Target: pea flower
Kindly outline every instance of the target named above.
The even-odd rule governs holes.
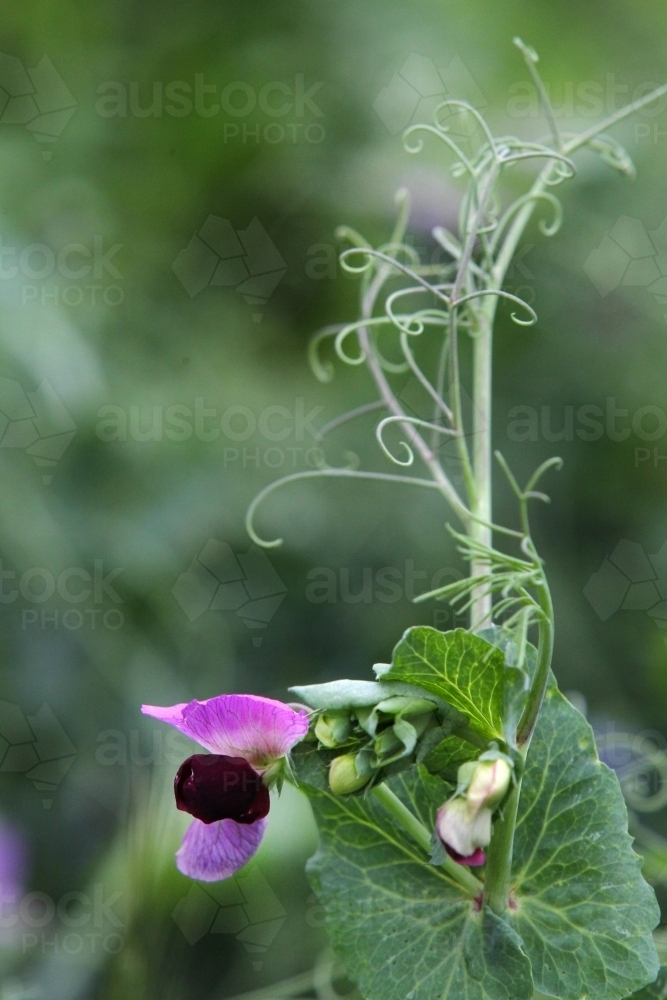
[[[213,882],[231,877],[257,852],[266,828],[270,802],[267,784],[276,765],[308,732],[308,716],[278,701],[250,695],[231,694],[218,696],[202,702],[194,700],[169,707],[142,705],[142,713],[170,724],[210,752],[191,756],[179,768],[174,781],[176,807],[194,816],[176,855],[177,868],[185,875],[194,879]]]
[[[490,842],[492,829],[492,812],[488,809],[482,809],[476,814],[471,816],[466,799],[454,798],[445,803],[438,811],[436,823],[437,835],[450,856],[457,862],[473,867],[484,865],[486,860],[483,849]]]
[[[436,822],[436,834],[447,852],[458,862],[472,867],[484,865],[486,859],[484,849],[491,840],[493,811],[507,793],[512,775],[512,767],[507,758],[492,751],[488,756],[484,755],[478,761],[463,764],[459,769],[456,795],[446,802],[438,811]]]

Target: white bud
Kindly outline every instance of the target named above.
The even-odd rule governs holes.
[[[480,808],[475,815],[471,816],[465,799],[459,798],[454,798],[445,803],[438,811],[436,823],[436,830],[440,840],[464,858],[473,855],[477,849],[486,847],[490,843],[492,828],[492,814],[489,808]]]
[[[495,760],[479,762],[470,780],[466,795],[467,804],[470,816],[474,816],[483,808],[493,811],[504,797],[509,787],[512,771],[510,766],[502,757]]]

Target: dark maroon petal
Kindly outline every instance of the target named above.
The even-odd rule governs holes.
[[[269,793],[260,776],[244,758],[211,754],[196,754],[184,761],[176,775],[174,785],[177,808],[190,814],[205,824],[209,824],[225,819],[231,819],[240,824],[250,824],[268,815],[270,803]]]
[[[447,852],[457,863],[471,867],[480,867],[486,863],[486,859],[484,851],[480,848],[477,848],[472,855],[465,857],[461,855],[448,845],[444,844],[445,848]]]

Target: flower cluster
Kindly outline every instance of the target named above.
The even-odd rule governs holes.
[[[309,738],[322,750],[332,752],[328,779],[330,791],[338,795],[350,794],[380,783],[416,763],[427,762],[428,754],[449,735],[467,722],[466,718],[436,697],[415,686],[396,682],[378,682],[344,680],[318,685],[290,688],[313,712]]]
[[[230,877],[251,859],[261,843],[270,807],[269,789],[282,780],[285,759],[294,745],[308,735],[322,750],[335,752],[328,769],[329,788],[336,796],[353,794],[382,781],[427,755],[431,748],[448,735],[456,721],[446,707],[418,692],[395,693],[391,685],[346,681],[345,700],[358,703],[338,708],[326,684],[298,690],[314,710],[309,714],[273,700],[249,695],[222,695],[203,702],[194,701],[169,707],[142,706],[143,713],[168,723],[204,747],[209,753],[192,755],[180,765],[174,783],[176,807],[194,817],[175,859],[180,872],[194,879],[217,881]],[[459,766],[457,791],[438,811],[435,833],[442,846],[458,862],[471,866],[485,864],[484,850],[491,838],[493,812],[507,793],[512,774],[512,761],[494,747],[475,760]],[[311,704],[322,699],[334,701],[334,707],[323,709]]]

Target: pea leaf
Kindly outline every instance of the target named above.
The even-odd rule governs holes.
[[[479,636],[462,629],[444,632],[425,626],[418,626],[408,629],[394,650],[391,667],[381,677],[382,681],[400,681],[416,685],[443,699],[467,717],[470,725],[487,740],[503,740],[505,736],[503,722],[504,713],[506,668],[503,651]]]
[[[424,863],[427,856],[394,825],[393,820],[373,796],[338,798],[309,789],[320,833],[320,847],[308,867],[311,881],[325,908],[332,943],[367,1000],[528,1000],[534,996],[530,968],[519,938],[507,922],[468,898],[440,869]],[[436,810],[450,791],[444,783],[416,768],[390,781],[390,786],[426,825],[432,829]]]
[[[513,876],[516,909],[509,919],[522,939],[533,968],[535,987],[537,991],[567,1000],[589,997],[599,1000],[619,1000],[655,980],[660,967],[651,933],[660,916],[653,891],[644,880],[627,828],[627,811],[616,775],[598,761],[592,730],[578,711],[568,703],[551,682],[528,755],[515,837]]]
[[[292,748],[289,759],[292,772],[294,776],[300,784],[309,785],[321,790],[328,791],[329,787],[328,778],[330,764],[338,752],[319,747],[316,740],[306,739]]]
[[[662,966],[656,981],[652,983],[633,994],[628,1000],[663,1000],[667,995],[667,967]]]
[[[476,759],[479,755],[479,749],[455,735],[447,737],[440,742],[424,757],[423,762],[428,771],[432,774],[436,774],[445,779],[455,782],[459,766],[464,763]]]

